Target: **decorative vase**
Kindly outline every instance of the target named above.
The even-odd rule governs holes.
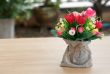
[[[80,67],[78,68],[83,67],[91,67],[92,66],[91,59],[91,52],[88,46],[88,44],[91,42],[87,41],[73,41],[64,39],[64,40],[68,45],[64,54],[63,57],[61,64],[61,67]]]

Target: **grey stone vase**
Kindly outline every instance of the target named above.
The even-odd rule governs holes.
[[[88,46],[88,44],[91,42],[87,41],[77,41],[65,40],[64,38],[64,40],[68,45],[64,54],[63,57],[61,64],[61,67],[80,67],[78,68],[82,67],[86,68],[87,67],[91,67],[92,66],[91,59],[91,52]]]

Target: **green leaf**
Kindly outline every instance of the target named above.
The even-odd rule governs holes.
[[[67,19],[63,19],[64,26],[67,30],[69,26],[69,23],[65,20]]]

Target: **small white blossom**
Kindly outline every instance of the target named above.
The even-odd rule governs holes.
[[[91,19],[94,24],[95,22],[95,18],[93,16]]]
[[[75,36],[75,30],[69,30],[69,34],[73,36],[74,34]]]

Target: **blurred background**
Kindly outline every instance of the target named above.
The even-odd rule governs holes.
[[[102,17],[103,19],[103,30],[105,34],[106,35],[110,35],[110,0],[0,0],[0,38],[23,38],[40,37],[51,37],[53,36],[51,32],[55,25],[57,24],[59,17],[63,17],[63,15],[69,12],[76,11],[81,11],[89,7],[91,7],[96,10],[97,16]]]

